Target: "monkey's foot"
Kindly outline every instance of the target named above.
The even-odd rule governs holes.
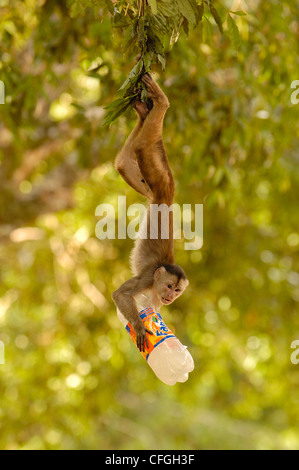
[[[149,110],[146,104],[147,103],[141,102],[141,101],[137,99],[134,103],[133,106],[136,111],[142,120],[144,120],[148,114],[149,112]]]
[[[146,85],[148,93],[148,97],[155,103],[156,102],[163,106],[168,107],[169,107],[169,103],[168,99],[164,93],[159,86],[151,76],[148,72],[142,78],[143,83]]]

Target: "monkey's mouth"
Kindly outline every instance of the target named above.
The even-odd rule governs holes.
[[[164,304],[168,304],[172,302],[172,301],[163,297],[161,299]]]

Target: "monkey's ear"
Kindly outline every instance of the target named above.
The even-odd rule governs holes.
[[[189,283],[188,279],[182,279],[181,281],[180,279],[179,285],[183,292],[187,287],[188,287]]]
[[[164,266],[160,266],[162,267],[157,268],[154,273],[154,280],[157,281],[155,280],[159,279],[160,275],[166,272],[166,268]]]

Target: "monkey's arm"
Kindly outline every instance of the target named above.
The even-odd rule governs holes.
[[[114,164],[116,169],[125,181],[139,193],[148,198],[151,196],[151,191],[140,170],[136,157],[136,143],[144,122],[144,120],[141,113],[144,112],[144,103],[136,103],[135,108],[138,114],[138,120],[135,127],[126,141],[123,147],[117,156]]]
[[[137,346],[140,351],[144,351],[144,342],[146,342],[147,347],[149,347],[147,338],[146,333],[153,334],[145,328],[143,323],[139,315],[134,297],[138,293],[142,292],[148,286],[144,279],[137,277],[135,277],[127,281],[116,290],[112,295],[113,300],[118,308],[125,317],[131,324],[136,334]]]
[[[143,123],[143,122],[139,116],[138,115],[138,120],[133,130],[127,139],[125,143],[117,157],[115,163],[116,168],[118,163],[118,162],[123,159],[134,154],[135,148],[135,142],[138,135],[142,127]]]

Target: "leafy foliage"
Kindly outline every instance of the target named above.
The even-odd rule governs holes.
[[[106,118],[106,124],[110,124],[125,111],[134,101],[137,97],[143,101],[147,101],[146,89],[140,81],[143,74],[150,71],[153,64],[159,63],[165,71],[167,54],[178,39],[183,29],[187,37],[190,29],[197,27],[204,17],[203,36],[203,42],[210,42],[212,35],[212,27],[208,19],[205,15],[205,7],[215,20],[220,32],[224,32],[221,18],[212,1],[206,2],[201,0],[199,4],[194,0],[159,0],[151,2],[144,0],[137,0],[130,2],[119,1],[114,3],[114,11],[112,19],[114,27],[125,30],[124,51],[129,54],[132,50],[139,53],[139,59],[120,88],[122,98],[115,101],[107,107],[108,111]],[[238,28],[231,16],[227,11],[228,34],[237,49],[240,45],[240,37]]]

